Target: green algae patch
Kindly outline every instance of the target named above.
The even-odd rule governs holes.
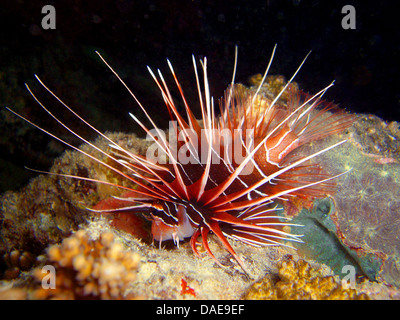
[[[312,210],[302,209],[300,213],[291,221],[295,224],[303,225],[291,227],[293,234],[304,234],[302,239],[304,243],[294,243],[295,247],[308,258],[327,265],[340,277],[347,275],[347,272],[342,272],[344,266],[350,265],[355,268],[356,274],[368,277],[371,280],[376,281],[378,273],[382,265],[381,259],[372,254],[361,255],[357,254],[356,250],[345,245],[338,236],[336,226],[332,218],[335,211],[335,207],[333,201],[329,198],[315,200]]]

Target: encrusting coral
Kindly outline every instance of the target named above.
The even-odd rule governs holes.
[[[290,260],[281,262],[278,268],[278,274],[279,280],[275,283],[270,279],[264,277],[261,281],[254,283],[244,297],[245,299],[292,300],[365,300],[369,298],[365,293],[358,293],[355,289],[345,288],[338,284],[333,276],[323,276],[307,262],[303,260],[296,261]]]
[[[285,85],[286,85],[287,81],[283,75],[268,75],[265,80],[262,86],[261,92],[271,99],[273,99],[281,92]],[[257,88],[260,84],[262,80],[262,74],[255,74],[248,79],[249,83],[252,88]],[[282,94],[279,100],[284,103],[287,103],[289,96],[288,90],[282,93]],[[299,87],[295,81],[291,83],[292,88],[298,89]]]
[[[33,292],[33,299],[119,299],[134,298],[134,295],[126,295],[127,289],[136,278],[136,274],[140,258],[138,254],[128,250],[125,250],[122,244],[115,241],[112,233],[104,233],[96,240],[91,240],[85,231],[81,230],[70,237],[64,240],[61,245],[55,245],[50,247],[48,251],[48,264],[54,266],[55,270],[55,288],[43,286]],[[42,283],[47,281],[47,273],[42,274],[42,269],[38,268],[34,273],[35,278]]]
[[[32,267],[34,263],[34,259],[33,255],[28,252],[21,252],[17,250],[13,250],[12,252],[4,254],[3,257],[7,267],[6,271],[4,273],[4,279],[10,280],[16,278],[21,273],[19,272],[28,270]]]

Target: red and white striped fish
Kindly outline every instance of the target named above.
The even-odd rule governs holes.
[[[260,91],[270,68],[276,49],[275,45],[266,71],[257,90],[246,89],[234,83],[237,58],[237,49],[235,56],[235,66],[231,83],[220,103],[220,116],[215,115],[213,99],[210,94],[207,72],[207,59],[200,61],[203,75],[201,83],[196,60],[193,56],[194,71],[202,116],[201,121],[196,119],[186,98],[172,66],[168,60],[168,65],[181,96],[185,109],[185,115],[180,114],[161,71],[156,74],[148,67],[150,73],[159,88],[171,121],[170,129],[175,135],[175,139],[167,139],[166,134],[157,127],[145,108],[111,66],[98,54],[103,61],[127,89],[142,110],[154,128],[149,129],[130,112],[131,117],[140,125],[154,142],[154,153],[148,153],[147,157],[129,152],[85,121],[59,98],[36,76],[40,84],[81,121],[107,140],[115,152],[110,153],[100,149],[71,129],[44,106],[26,84],[29,91],[42,108],[62,126],[94,149],[120,164],[124,169],[119,169],[68,143],[9,109],[13,113],[55,138],[132,182],[136,187],[117,186],[129,191],[118,199],[121,206],[110,211],[123,211],[147,213],[151,217],[153,238],[160,242],[172,239],[177,245],[185,238],[191,237],[190,243],[194,253],[199,256],[196,244],[200,237],[204,248],[217,264],[221,265],[210,250],[207,239],[210,232],[215,234],[244,270],[245,266],[230,244],[228,238],[235,239],[254,246],[280,245],[287,241],[301,241],[301,235],[294,235],[284,231],[284,226],[291,226],[289,219],[278,214],[278,201],[290,200],[294,197],[322,197],[334,190],[332,180],[344,173],[327,177],[318,165],[309,165],[308,161],[342,144],[344,140],[309,155],[299,158],[293,155],[294,150],[305,144],[342,131],[350,126],[354,120],[353,116],[322,100],[322,96],[333,83],[311,96],[300,93],[291,84],[307,57],[303,61],[279,94],[272,100],[263,96]],[[64,176],[114,185],[113,183],[82,177],[60,174]],[[277,101],[284,92],[288,92],[289,98],[286,106]],[[102,212],[94,207],[93,211]]]

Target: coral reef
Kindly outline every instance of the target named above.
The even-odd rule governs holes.
[[[133,294],[126,296],[126,292],[131,283],[135,280],[140,258],[138,254],[124,249],[122,244],[115,241],[113,234],[109,233],[101,234],[98,240],[90,240],[88,235],[82,229],[72,236],[64,240],[61,245],[57,245],[53,246],[48,249],[48,259],[47,264],[55,267],[55,285],[53,289],[51,286],[38,288],[33,293],[33,298],[38,299],[111,299],[134,298]],[[42,283],[47,281],[48,274],[43,272],[41,267],[34,271],[35,278]]]
[[[252,279],[261,277],[265,272],[273,272],[276,262],[289,252],[294,253],[293,250],[278,247],[262,248],[254,248],[236,241],[232,241],[232,246],[243,260],[251,275],[246,275],[214,235],[210,237],[209,246],[217,258],[226,267],[222,268],[209,258],[204,250],[199,250],[201,258],[194,255],[189,242],[182,242],[178,249],[172,242],[165,242],[160,250],[158,245],[149,245],[125,232],[118,232],[117,236],[125,246],[140,254],[141,262],[134,285],[136,294],[147,299],[183,299],[187,300],[198,299],[240,299],[243,292],[254,280]],[[108,222],[104,219],[97,219],[87,226],[87,233],[96,234],[111,230]]]
[[[0,254],[10,253],[14,250],[25,251],[29,252],[34,255],[40,254],[44,248],[53,243],[59,242],[65,237],[70,234],[71,230],[77,229],[78,224],[84,222],[84,217],[88,215],[84,210],[71,204],[67,198],[63,198],[63,191],[59,189],[59,184],[55,178],[51,176],[47,176],[33,179],[30,184],[18,192],[7,192],[0,199]]]
[[[283,89],[287,82],[284,76],[280,75],[268,75],[265,80],[262,87],[261,92],[270,99],[274,99]],[[262,74],[257,74],[249,77],[249,83],[253,89],[257,89],[262,80]],[[284,91],[278,101],[283,104],[287,102],[289,95],[288,91]],[[297,82],[292,82],[291,85],[294,89],[299,89]]]
[[[394,121],[392,122],[387,122],[374,115],[361,115],[358,120],[353,126],[352,130],[353,134],[352,137],[353,143],[357,145],[364,155],[377,158],[382,157],[392,157],[396,159],[398,164],[400,157],[400,136],[399,123]]]
[[[301,226],[292,227],[292,232],[297,233],[301,232],[304,234],[303,243],[296,243],[295,246],[307,257],[330,266],[337,276],[344,276],[343,268],[350,265],[354,267],[357,275],[366,277],[371,280],[376,280],[379,269],[382,264],[382,260],[371,253],[363,255],[359,255],[345,244],[337,233],[337,229],[335,223],[332,219],[336,211],[336,209],[332,199],[328,198],[324,199],[315,199],[311,210],[303,209],[293,220],[292,222]]]
[[[281,261],[278,268],[278,280],[274,281],[269,278],[265,278],[253,284],[249,290],[244,296],[245,299],[259,299],[278,300],[282,299],[289,300],[364,300],[369,298],[365,293],[359,293],[354,289],[342,287],[333,276],[322,276],[320,272],[312,267],[310,264],[303,260],[294,261],[293,259],[286,261]]]
[[[344,265],[352,265],[356,268],[358,275],[365,275],[371,280],[377,281],[400,287],[400,250],[398,238],[400,231],[400,162],[400,135],[399,124],[395,122],[387,123],[375,116],[369,115],[359,115],[357,120],[348,133],[327,139],[327,143],[346,138],[348,142],[342,146],[341,151],[321,155],[319,161],[322,167],[329,173],[349,171],[346,175],[335,181],[337,185],[337,191],[331,201],[316,201],[313,208],[304,208],[293,220],[306,228],[293,228],[294,232],[303,232],[305,243],[297,246],[305,257],[329,265],[338,276],[342,276],[341,269]],[[317,151],[322,146],[315,146],[311,144],[306,147]]]
[[[400,273],[398,237],[400,233],[398,204],[400,183],[397,142],[400,138],[396,123],[387,124],[371,116],[360,116],[354,127],[340,136],[328,139],[349,139],[348,143],[318,159],[329,174],[352,170],[336,181],[338,190],[334,198],[311,203],[302,200],[289,211],[294,220],[306,226],[296,232],[304,235],[305,245],[297,251],[282,247],[255,248],[233,241],[232,246],[244,262],[250,274],[246,276],[235,264],[214,236],[210,236],[210,248],[225,267],[221,268],[201,251],[202,259],[193,255],[187,242],[181,243],[179,249],[166,241],[161,249],[141,239],[146,231],[136,219],[131,219],[133,235],[125,232],[121,225],[128,225],[127,216],[115,214],[104,217],[88,212],[87,208],[99,203],[111,195],[120,195],[120,191],[111,186],[53,175],[40,176],[18,192],[6,192],[0,199],[0,264],[3,279],[8,280],[0,283],[0,296],[6,298],[125,298],[133,296],[151,299],[230,299],[251,298],[250,292],[261,292],[261,287],[276,286],[285,292],[285,298],[296,298],[295,289],[303,290],[302,298],[354,298],[363,291],[372,299],[400,299],[399,283]],[[103,242],[112,232],[116,242],[121,243],[121,257],[137,252],[141,256],[140,269],[132,266],[130,280],[113,291],[115,278],[104,278],[102,290],[99,279],[103,277],[99,268],[92,276],[82,265],[83,261],[89,265],[103,265],[92,254],[103,255],[110,250]],[[123,184],[119,177],[92,160],[74,151],[69,151],[54,162],[51,173],[75,175]],[[33,273],[37,282],[44,278],[39,268],[32,271],[33,259],[49,247],[47,261],[56,267],[59,284],[54,291],[36,287],[33,292],[26,279]],[[358,272],[377,282],[366,281],[356,284],[357,293],[342,292],[333,273],[340,276],[341,266],[353,264]],[[110,137],[132,152],[143,154],[147,142],[133,134],[113,133]],[[299,255],[308,262],[315,260],[311,268],[304,262],[286,262],[277,269],[277,262],[289,254],[297,261]],[[289,278],[303,279],[304,287],[296,288],[289,286]],[[306,152],[323,149],[323,145],[311,144],[304,147]],[[106,150],[108,143],[99,138],[94,144]],[[117,259],[111,268],[126,268],[123,261]],[[86,251],[68,249],[67,244],[71,242]],[[375,142],[377,129],[385,138]],[[296,273],[293,268],[301,263],[302,273]],[[67,242],[58,247],[51,246],[63,240]],[[269,298],[278,298],[276,288]],[[68,239],[74,229],[79,231]],[[82,146],[88,152],[89,146]],[[108,240],[113,247],[115,242]]]
[[[59,243],[80,225],[85,223],[90,214],[87,208],[92,207],[100,200],[106,198],[111,194],[118,195],[120,191],[116,188],[88,181],[61,177],[57,174],[76,175],[96,179],[103,179],[121,184],[127,183],[122,181],[117,181],[118,177],[99,164],[77,152],[66,151],[61,158],[56,159],[49,175],[42,175],[31,180],[30,184],[16,192],[10,191],[0,196],[0,278],[7,269],[13,268],[5,260],[5,256],[16,250],[20,252],[27,252],[33,256],[40,255],[46,247],[52,244]],[[134,145],[139,151],[144,148],[146,141],[137,138],[136,135],[110,134],[110,138],[119,141],[123,146],[132,149]],[[101,148],[107,148],[107,143],[102,139],[98,139],[93,143]],[[80,147],[87,152],[91,150],[88,145]]]
[[[333,218],[337,227],[338,235],[346,246],[356,252],[358,256],[364,256],[371,253],[384,262],[377,271],[377,279],[391,285],[400,286],[400,249],[398,236],[400,232],[400,139],[399,123],[394,122],[388,123],[374,116],[367,116],[361,115],[351,130],[351,138],[345,149],[342,157],[330,161],[337,161],[337,165],[348,166],[352,167],[352,171],[338,182],[338,190],[335,197],[337,211]]]
[[[4,274],[4,279],[10,280],[19,277],[20,272],[29,270],[33,266],[35,262],[34,256],[28,252],[21,252],[17,250],[12,250],[14,251],[4,254],[3,258],[7,266],[7,268]]]

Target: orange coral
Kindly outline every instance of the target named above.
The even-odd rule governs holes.
[[[115,242],[113,234],[109,233],[102,234],[98,240],[90,240],[86,232],[81,230],[63,241],[61,245],[52,246],[48,251],[48,255],[49,263],[55,267],[56,273],[55,289],[51,288],[47,289],[43,287],[34,291],[34,298],[39,299],[118,299],[126,298],[125,294],[130,283],[136,279],[136,273],[140,258],[138,254],[125,250],[122,244]],[[37,269],[35,273],[35,278],[40,281],[44,281],[44,276],[41,269]]]
[[[248,299],[265,299],[278,300],[282,299],[289,300],[341,300],[350,299],[361,300],[368,299],[367,295],[363,293],[359,294],[355,289],[345,289],[338,283],[333,276],[323,276],[316,270],[311,267],[310,264],[303,260],[296,261],[291,260],[287,261],[282,261],[279,266],[278,272],[279,280],[274,283],[271,279],[265,278],[253,285],[243,298]]]

